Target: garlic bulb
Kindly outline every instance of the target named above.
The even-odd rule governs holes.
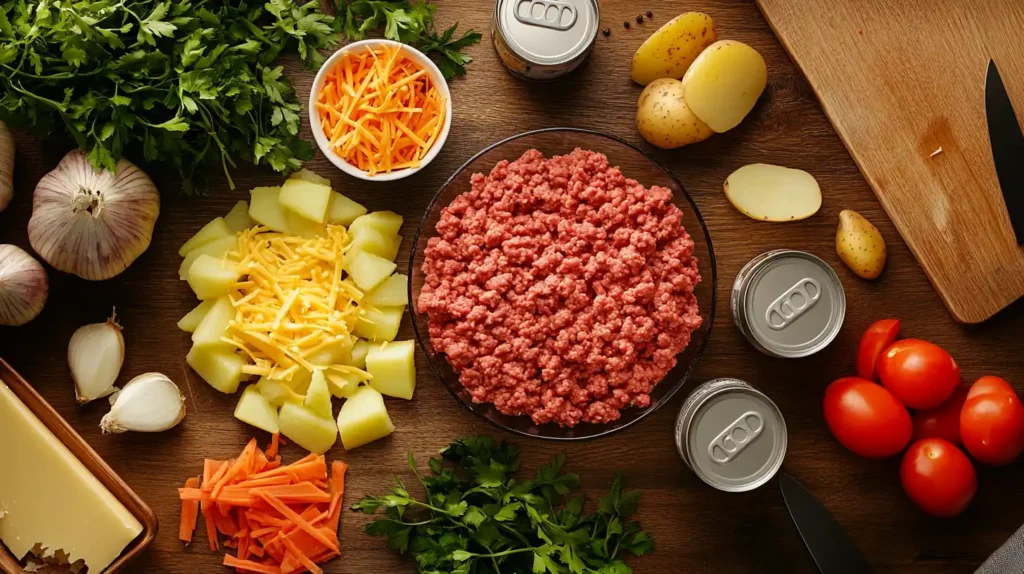
[[[0,213],[4,210],[10,202],[14,194],[13,177],[13,171],[15,155],[15,143],[11,133],[6,125],[0,120]]]
[[[41,313],[48,295],[48,278],[42,265],[29,254],[17,246],[6,244],[0,246],[0,325],[15,326],[26,324]]]
[[[110,412],[102,418],[100,425],[103,433],[119,433],[127,431],[144,432],[161,432],[176,426],[185,417],[186,411],[184,397],[174,382],[161,373],[145,373],[134,378],[111,398],[112,406]]]
[[[131,162],[122,158],[117,165],[117,173],[95,170],[90,164],[84,151],[74,150],[66,155],[56,168],[41,179],[34,192],[33,211],[28,227],[30,244],[43,259],[57,269],[90,280],[103,280],[120,274],[148,248],[159,212],[160,203],[158,190],[148,176]]]
[[[116,321],[116,311],[106,322],[87,325],[80,328],[72,335],[68,348],[68,360],[79,404],[84,404],[112,393],[116,390],[114,385],[123,364],[125,350],[121,327]]]

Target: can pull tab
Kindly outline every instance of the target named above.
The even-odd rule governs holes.
[[[819,283],[811,277],[802,279],[772,302],[766,311],[766,322],[770,329],[780,331],[786,328],[815,305],[821,298],[821,289]]]
[[[578,16],[576,8],[572,4],[558,0],[516,0],[514,13],[517,20],[524,24],[543,27],[561,31],[569,30],[575,23]]]
[[[765,425],[764,420],[760,414],[755,411],[748,411],[742,415],[725,428],[708,446],[708,453],[711,459],[720,464],[726,464],[731,461],[758,436],[763,432]]]

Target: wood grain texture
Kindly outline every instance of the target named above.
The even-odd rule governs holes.
[[[897,460],[867,461],[851,455],[832,439],[820,416],[823,389],[831,380],[854,371],[853,353],[862,330],[879,317],[901,316],[906,334],[934,341],[952,351],[968,381],[986,373],[1003,374],[1024,392],[1024,305],[1019,304],[978,328],[955,323],[872,193],[808,87],[751,1],[711,0],[681,6],[677,0],[603,1],[602,25],[613,29],[610,38],[600,37],[591,58],[571,76],[547,85],[522,83],[503,70],[488,41],[474,48],[468,76],[452,83],[454,106],[452,131],[444,150],[427,170],[395,184],[371,184],[343,176],[320,156],[311,168],[330,177],[343,192],[373,209],[396,209],[414,227],[434,192],[467,158],[497,140],[533,128],[569,125],[605,131],[641,146],[677,174],[700,207],[713,237],[718,265],[720,302],[708,350],[689,384],[668,406],[633,428],[601,440],[564,446],[503,435],[459,406],[419,359],[419,385],[414,402],[388,401],[397,429],[393,436],[348,454],[338,447],[329,453],[350,462],[346,502],[386,489],[396,471],[404,476],[406,451],[425,458],[458,436],[481,432],[513,440],[523,448],[523,468],[530,472],[563,450],[595,503],[620,468],[630,485],[646,490],[638,517],[659,545],[656,553],[630,562],[638,574],[790,572],[816,572],[773,484],[744,495],[711,490],[685,468],[674,452],[672,429],[678,407],[695,384],[714,377],[735,376],[751,382],[777,401],[791,433],[785,469],[804,483],[834,514],[879,573],[970,573],[1024,521],[1024,462],[1001,469],[980,469],[980,490],[970,510],[957,519],[935,520],[916,510],[900,490]],[[91,283],[51,271],[51,298],[41,317],[21,329],[0,328],[0,351],[155,510],[163,526],[155,542],[129,571],[150,574],[213,574],[225,572],[218,557],[198,543],[184,550],[174,534],[179,508],[175,490],[188,475],[200,472],[202,457],[229,457],[240,450],[253,431],[230,417],[237,397],[216,394],[184,365],[189,339],[174,323],[195,304],[188,287],[177,279],[177,246],[212,217],[223,214],[254,185],[274,185],[281,179],[270,171],[238,169],[234,192],[219,178],[209,198],[178,198],[173,181],[160,182],[164,207],[151,248],[122,275],[104,283]],[[674,152],[653,149],[640,139],[633,122],[639,88],[628,80],[631,55],[649,33],[683,9],[699,9],[713,15],[721,37],[745,41],[763,54],[769,66],[769,86],[753,113],[736,129]],[[773,248],[801,248],[824,258],[840,275],[848,297],[847,321],[834,344],[811,358],[789,361],[759,355],[733,326],[726,302],[732,278],[748,259]],[[115,304],[125,327],[127,354],[119,385],[145,371],[162,371],[176,380],[187,394],[189,414],[181,426],[162,435],[101,435],[98,424],[106,405],[76,406],[65,359],[67,339],[79,325],[103,320]],[[722,182],[731,171],[752,161],[774,163],[810,171],[821,184],[825,201],[817,216],[792,224],[755,223],[732,208],[722,194]],[[68,144],[18,133],[15,201],[0,217],[0,242],[29,247],[26,230],[33,186],[69,148]],[[838,212],[845,208],[858,210],[878,226],[890,247],[888,268],[876,282],[861,281],[842,265],[833,248]],[[401,574],[414,572],[413,565],[387,551],[382,541],[361,535],[362,516],[346,512],[342,527],[343,557],[329,564],[331,574]],[[441,1],[437,19],[488,31],[491,3],[479,0]],[[313,74],[292,66],[289,71],[301,94],[309,87]],[[641,10],[654,12],[653,23],[622,27]],[[283,450],[287,461],[302,454],[291,445]],[[399,255],[400,264],[409,261],[408,240]],[[404,323],[400,338],[412,338],[412,327]]]
[[[994,58],[1017,110],[1024,109],[1024,5],[1018,0],[948,0],[938,4],[901,0],[758,0],[764,15],[812,86],[826,112],[884,207],[956,319],[966,323],[981,323],[1024,294],[1024,247],[1017,244],[994,168],[983,101],[987,62]]]

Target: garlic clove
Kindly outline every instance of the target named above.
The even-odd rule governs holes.
[[[165,375],[158,373],[145,373],[134,378],[119,391],[113,401],[111,409],[102,419],[100,425],[103,433],[119,433],[127,431],[142,432],[161,432],[172,428],[182,421],[186,414],[185,399],[176,384]]]
[[[75,384],[76,396],[80,405],[113,393],[116,389],[114,385],[123,364],[125,350],[121,327],[116,321],[116,311],[106,322],[86,325],[78,329],[71,338],[68,348],[68,360],[72,378]]]
[[[13,326],[23,325],[38,316],[41,312],[48,296],[48,280],[46,272],[42,265],[24,250],[14,245],[0,245],[0,325]]]

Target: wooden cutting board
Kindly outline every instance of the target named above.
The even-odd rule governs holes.
[[[966,323],[982,322],[1024,295],[1024,247],[1017,246],[993,165],[984,107],[984,84],[988,59],[994,59],[1020,118],[1024,118],[1024,0],[943,0],[934,3],[917,0],[757,0],[763,14],[816,93],[823,108],[883,206],[956,320]],[[841,202],[843,198],[825,189],[825,201]]]

